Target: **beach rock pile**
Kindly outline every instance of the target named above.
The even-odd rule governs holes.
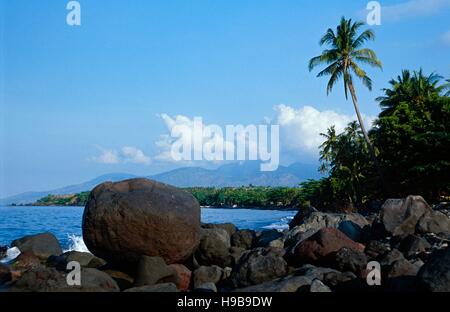
[[[151,181],[138,179],[115,183],[106,183],[97,187],[92,193],[83,218],[83,234],[87,245],[92,253],[68,252],[63,253],[55,237],[48,233],[20,239],[13,243],[21,252],[20,256],[6,265],[0,265],[0,284],[3,291],[23,291],[192,292],[337,292],[362,291],[450,291],[450,250],[448,246],[450,235],[450,217],[430,207],[421,196],[410,196],[404,199],[386,201],[378,214],[365,217],[359,214],[328,214],[311,208],[300,211],[285,232],[238,229],[233,224],[200,224],[198,203],[189,195],[178,189]],[[73,271],[67,266],[74,261],[80,264],[81,285],[69,286],[66,279]],[[380,267],[381,286],[369,286],[366,279],[375,260]]]

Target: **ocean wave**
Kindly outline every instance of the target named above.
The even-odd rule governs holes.
[[[289,229],[289,222],[294,218],[291,216],[287,216],[282,218],[278,221],[269,225],[263,227],[264,229],[268,229],[269,230],[274,229],[280,232]]]
[[[19,256],[21,252],[20,251],[17,247],[11,247],[13,248],[8,248],[6,255],[7,256],[0,261],[2,263],[8,263],[13,260]]]
[[[85,243],[82,237],[77,235],[71,234],[72,235],[68,235],[69,241],[69,245],[67,250],[64,250],[64,252],[72,251],[85,252],[90,253],[90,252],[85,244]]]

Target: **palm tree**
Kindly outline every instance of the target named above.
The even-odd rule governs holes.
[[[444,89],[447,90],[448,90],[445,94],[445,96],[449,96],[450,98],[450,79],[447,79],[449,80],[445,80],[448,82],[444,85]]]
[[[377,57],[375,51],[362,47],[368,40],[374,40],[375,36],[372,30],[368,29],[358,34],[358,30],[365,24],[362,22],[353,22],[352,19],[347,20],[343,16],[335,31],[330,27],[320,41],[320,46],[327,45],[328,49],[324,50],[322,54],[311,59],[309,63],[309,71],[320,65],[326,65],[326,68],[319,72],[317,77],[330,76],[327,87],[327,95],[331,92],[336,83],[342,78],[344,85],[345,96],[348,100],[348,93],[350,93],[360,127],[369,148],[370,154],[383,181],[383,176],[376,157],[374,148],[369,137],[359,110],[358,101],[354,84],[353,75],[360,79],[363,85],[372,91],[372,81],[364,70],[360,67],[359,63],[382,69],[381,61]],[[384,188],[384,183],[382,182]]]
[[[450,83],[440,85],[442,77],[434,73],[427,76],[424,74],[422,69],[411,73],[409,70],[403,70],[402,75],[397,77],[397,80],[393,79],[389,82],[390,88],[383,88],[384,95],[377,98],[383,110],[380,114],[380,117],[390,116],[395,110],[398,105],[403,102],[418,106],[422,104],[427,100],[440,96],[441,93],[450,87]]]

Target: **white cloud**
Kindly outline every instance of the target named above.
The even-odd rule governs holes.
[[[122,156],[124,162],[127,163],[142,164],[149,165],[151,161],[150,157],[146,156],[143,152],[143,151],[134,147],[123,147],[121,151],[121,158]]]
[[[338,133],[343,131],[348,124],[356,119],[356,115],[351,115],[341,114],[331,110],[320,111],[311,106],[305,106],[298,108],[285,105],[278,105],[274,107],[275,115],[272,119],[272,124],[280,126],[280,145],[281,155],[287,158],[301,159],[303,155],[306,159],[317,158],[319,147],[324,140],[320,133],[325,133],[329,127],[334,125]],[[172,144],[176,141],[181,142],[187,146],[192,146],[195,152],[193,141],[198,139],[203,145],[214,144],[213,139],[206,137],[200,132],[193,131],[194,123],[194,118],[190,118],[186,116],[180,115],[172,117],[166,114],[161,114],[160,116],[168,130],[168,133],[161,135],[156,144],[161,152],[154,158],[161,161],[173,161],[171,150]],[[186,128],[186,134],[181,137],[174,138],[170,135],[173,129],[181,126]],[[366,128],[370,129],[375,118],[363,116]],[[254,146],[257,142],[248,141],[247,137],[238,137],[237,145],[244,140]],[[223,149],[224,153],[234,142],[227,142]],[[226,141],[222,135],[215,139]],[[212,125],[203,124],[204,130]],[[264,125],[268,122],[270,118],[264,118]],[[224,133],[225,135],[225,127],[221,127]]]
[[[441,12],[446,9],[450,8],[450,0],[411,0],[409,1],[393,5],[382,6],[382,10],[381,12],[383,21],[396,21],[407,18],[420,17],[425,16],[429,16]]]
[[[450,45],[450,30],[441,35],[441,42],[445,44],[446,45]]]
[[[318,147],[322,144],[324,140],[320,133],[325,133],[329,127],[334,125],[338,133],[342,132],[349,122],[356,120],[356,116],[341,114],[330,110],[326,111],[320,111],[311,106],[306,106],[296,109],[286,105],[279,105],[274,108],[277,114],[276,124],[279,124],[281,131],[281,149],[286,152],[290,152],[299,155],[316,155],[318,152]],[[366,128],[370,128],[375,117],[367,117],[363,116]]]
[[[195,118],[190,118],[183,115],[177,115],[172,117],[164,113],[159,115],[163,121],[169,133],[161,135],[159,140],[156,142],[156,146],[159,148],[160,152],[155,158],[156,160],[165,161],[174,161],[173,156],[171,151],[172,145],[175,141],[180,145],[192,147],[192,154],[195,155],[195,153],[202,154],[204,147],[208,148],[213,146],[218,148],[217,153],[220,154],[225,154],[227,150],[233,148],[232,143],[226,140],[223,129],[217,129],[217,125],[202,124],[202,128],[195,127]],[[182,135],[178,136],[175,138],[171,135],[175,129],[184,129]],[[247,138],[238,135],[237,140],[241,142]],[[218,142],[224,142],[223,147],[216,143]],[[205,131],[212,134],[209,136],[205,135]],[[250,144],[257,144],[254,142],[250,142]],[[194,144],[194,142],[199,142],[199,144]]]
[[[112,149],[106,149],[100,146],[96,145],[95,147],[101,151],[101,154],[98,156],[91,157],[90,160],[100,163],[105,164],[124,164],[128,163],[137,164],[149,165],[151,162],[151,158],[145,155],[143,151],[135,147],[126,146],[121,148],[119,151]]]

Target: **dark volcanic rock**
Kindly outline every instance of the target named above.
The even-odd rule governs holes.
[[[232,247],[228,250],[230,251],[231,261],[230,265],[233,266],[237,264],[240,258],[245,251],[245,249],[243,248],[236,247]]]
[[[201,293],[215,293],[217,292],[217,288],[215,284],[211,282],[207,282],[209,283],[205,283],[198,286],[199,287],[195,289],[194,292]]]
[[[142,256],[138,264],[135,279],[135,285],[137,286],[152,285],[160,283],[169,282],[176,282],[177,278],[177,274],[175,270],[166,264],[162,258],[158,257],[154,257]]]
[[[217,265],[223,267],[228,266],[232,261],[230,253],[230,238],[227,231],[222,229],[216,228],[214,229],[202,229],[200,243],[196,252],[195,253],[195,257],[200,265]]]
[[[42,266],[40,267],[31,269],[25,272],[11,287],[10,291],[15,292],[116,292],[120,290],[116,282],[107,274],[98,270],[90,268],[83,268],[81,271],[81,286],[69,286],[66,278],[66,274],[53,268],[47,268]]]
[[[399,250],[395,249],[391,250],[391,251],[380,257],[380,265],[383,267],[387,267],[391,266],[394,262],[405,259],[403,255]]]
[[[93,268],[82,268],[81,273],[81,279],[82,283],[81,288],[85,288],[88,291],[98,291],[115,292],[119,291],[119,287],[113,278],[106,273]]]
[[[10,281],[11,279],[11,271],[9,267],[0,263],[0,285],[4,284],[5,283]]]
[[[107,269],[109,270],[102,271],[104,272],[114,279],[114,280],[117,284],[119,286],[120,290],[124,290],[130,288],[132,288],[134,283],[134,278],[123,272]]]
[[[91,193],[83,215],[83,238],[89,250],[99,257],[113,263],[121,264],[125,262],[136,263],[141,255],[162,257],[167,263],[174,263],[181,262],[189,257],[194,251],[198,244],[200,235],[200,208],[196,199],[187,192],[168,185],[145,179],[133,179],[115,183],[107,182],[96,187]]]
[[[253,247],[255,243],[256,239],[256,235],[255,231],[251,230],[239,230],[231,236],[231,244],[233,247],[237,247],[247,249],[249,249]]]
[[[30,252],[23,252],[16,258],[12,261],[11,266],[13,270],[21,271],[23,272],[30,269],[41,267],[42,265],[40,260],[34,253]]]
[[[79,262],[82,267],[94,268],[98,268],[106,264],[106,261],[91,254],[86,252],[70,251],[63,254],[62,255],[68,263],[69,262],[74,261]]]
[[[317,279],[316,279],[311,283],[309,291],[312,293],[332,292],[330,291],[332,290],[321,281]]]
[[[450,218],[443,213],[436,211],[425,213],[419,221],[416,227],[416,231],[421,234],[432,233],[436,234],[445,233],[450,233]]]
[[[357,213],[350,213],[346,214],[340,213],[331,213],[315,212],[311,212],[302,219],[299,224],[294,227],[289,231],[289,235],[293,236],[297,233],[301,232],[304,233],[312,231],[316,232],[324,228],[338,228],[342,222],[346,221],[350,221],[356,225],[361,229],[368,225],[367,220],[361,215]]]
[[[315,208],[311,206],[305,206],[300,209],[294,217],[289,224],[289,228],[291,229],[301,224],[305,218],[309,216],[310,214],[314,212],[318,212],[319,211]]]
[[[226,223],[222,224],[202,224],[202,228],[209,229],[221,229],[225,230],[228,234],[230,236],[231,236],[236,232],[238,231],[237,227],[234,224],[230,223]]]
[[[405,257],[409,258],[421,253],[425,252],[431,248],[431,245],[424,239],[418,236],[414,235],[410,235],[401,241],[401,242],[399,246],[399,250],[405,255]]]
[[[258,293],[275,292],[296,292],[303,287],[307,287],[313,282],[310,278],[303,276],[298,276],[290,275],[285,277],[280,278],[256,285],[251,286],[242,288],[236,289],[236,292],[254,292]]]
[[[203,284],[208,283],[212,283],[216,284],[219,283],[222,278],[223,274],[223,270],[220,267],[216,266],[201,266],[200,268],[196,269],[193,273],[193,286],[194,288],[198,288]]]
[[[46,259],[50,256],[54,255],[57,256],[63,253],[60,245],[58,241],[54,235],[50,233],[43,233],[41,234],[26,236],[20,239],[14,240],[11,245],[13,247],[17,247],[22,253],[26,252],[30,252],[42,259]]]
[[[364,246],[353,241],[340,231],[334,228],[324,228],[299,244],[294,248],[292,260],[294,264],[311,263],[316,263],[326,261],[338,251],[345,247],[360,251],[364,251]]]
[[[256,247],[269,247],[270,243],[283,237],[283,234],[276,230],[267,230],[262,232],[257,241]]]
[[[361,276],[364,271],[366,270],[368,261],[366,256],[363,252],[352,249],[346,248],[342,248],[336,253],[335,266],[339,271],[349,271],[354,273],[358,276]]]
[[[438,251],[433,254],[426,264],[422,267],[418,275],[420,281],[425,288],[430,291],[437,292],[450,292],[450,248],[446,248],[445,250]]]
[[[318,267],[308,264],[298,269],[294,274],[296,276],[302,276],[307,278],[312,281],[318,279],[322,281],[329,286],[334,287],[340,284],[348,282],[353,280],[357,278],[356,275],[351,272],[341,272],[337,270],[329,268]]]
[[[388,278],[394,278],[404,276],[416,276],[420,268],[416,266],[409,262],[409,261],[405,259],[401,259],[392,263],[392,264],[389,268],[386,274]]]
[[[81,267],[92,268],[99,268],[105,265],[106,263],[104,260],[86,252],[70,251],[58,256],[50,256],[47,260],[47,265],[50,266],[55,267],[59,270],[66,270],[67,264],[73,261],[75,261],[79,263]]]
[[[383,204],[380,216],[386,232],[395,236],[405,236],[409,234],[415,234],[416,226],[422,216],[432,211],[431,208],[421,196],[409,196],[405,199],[389,199]]]
[[[257,248],[252,250],[245,252],[240,259],[238,263],[233,270],[231,274],[231,279],[235,287],[245,287],[263,283],[285,275],[287,271],[287,264],[283,257],[284,253],[284,250],[275,248]]]
[[[371,259],[375,259],[387,253],[391,250],[390,245],[376,240],[372,240],[367,244],[365,249],[364,251],[368,256]]]

